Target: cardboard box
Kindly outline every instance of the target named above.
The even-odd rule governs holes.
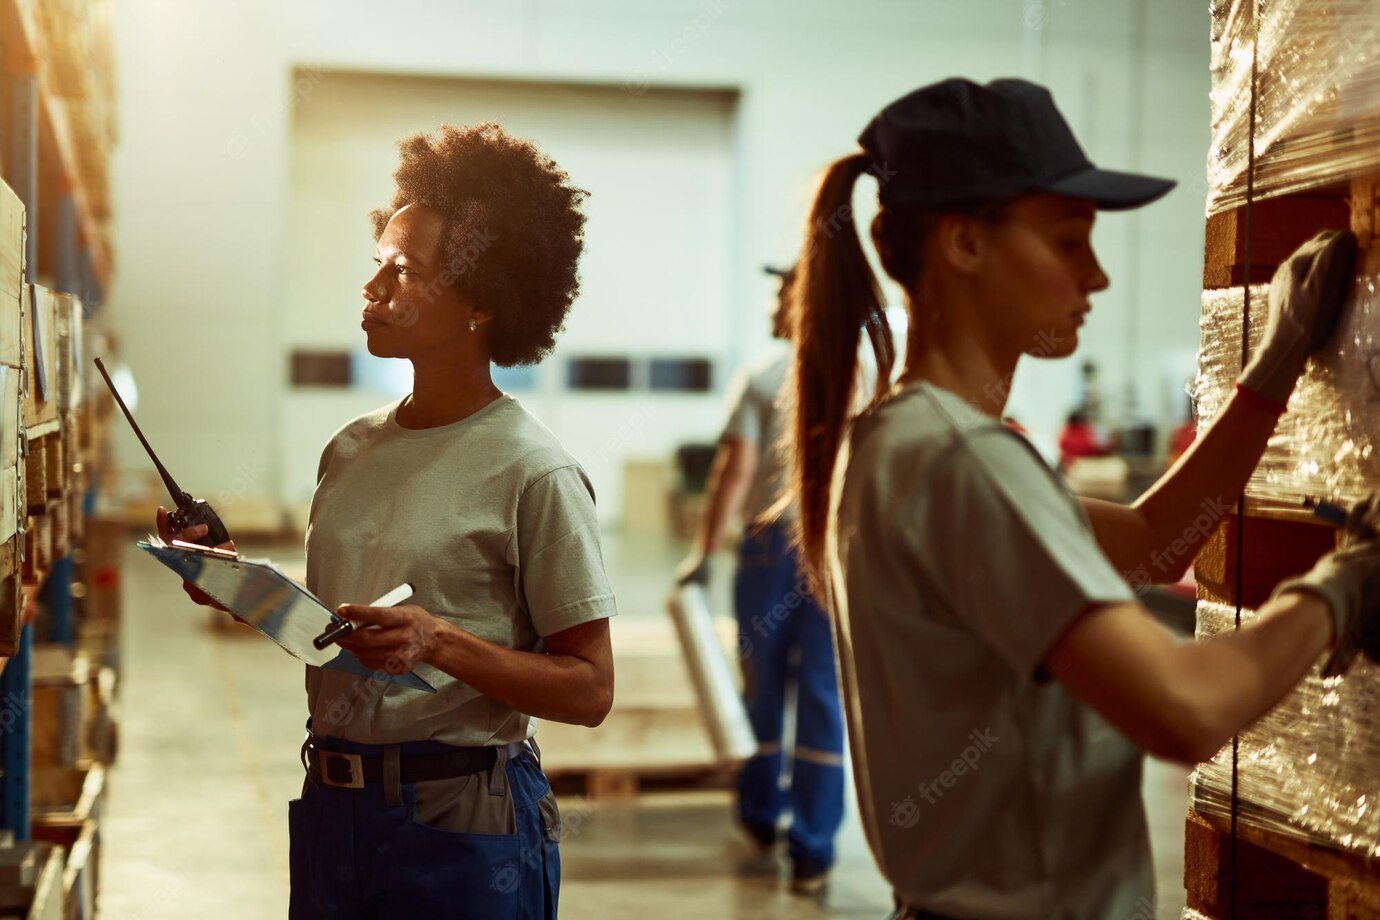
[[[21,365],[22,338],[20,317],[26,242],[24,205],[4,182],[0,180],[0,363],[16,367]]]
[[[86,708],[88,702],[86,688],[91,678],[89,661],[84,654],[74,652],[61,643],[37,643],[33,648],[32,669],[32,764],[35,769],[59,766],[74,767],[85,754],[86,740],[83,734],[88,723]]]
[[[25,424],[31,438],[57,431],[59,424],[56,309],[57,297],[47,289],[37,285],[28,285],[28,314],[22,324],[24,337],[24,365],[26,372]]]
[[[0,541],[9,540],[23,524],[21,516],[26,509],[22,507],[24,465],[21,461],[19,424],[22,403],[20,396],[21,370],[0,364]]]
[[[53,294],[56,331],[57,396],[60,410],[65,413],[75,410],[81,405],[83,392],[84,346],[84,322],[83,305],[75,295],[64,293]]]

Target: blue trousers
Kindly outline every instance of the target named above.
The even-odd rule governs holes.
[[[401,802],[389,805],[383,783],[369,783],[359,790],[305,782],[302,798],[289,803],[291,894],[289,920],[489,920],[500,917],[539,920],[556,917],[560,875],[559,849],[560,826],[546,777],[529,751],[480,776],[487,794],[509,798],[516,833],[469,833],[437,828],[416,819],[417,784],[401,784]],[[449,746],[432,741],[403,743],[402,756],[446,752]],[[381,756],[383,747],[329,739],[330,749]]]
[[[739,818],[752,831],[771,833],[787,806],[792,815],[787,848],[795,865],[811,873],[825,870],[834,863],[834,839],[842,821],[844,804],[843,727],[831,622],[807,590],[786,525],[777,524],[749,533],[741,543],[735,583],[735,600],[745,681],[745,704],[760,747],[744,766],[739,783]],[[796,724],[787,772],[783,735],[785,703],[793,690],[796,700]]]

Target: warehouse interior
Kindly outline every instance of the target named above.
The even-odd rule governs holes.
[[[480,917],[933,917],[1380,917],[1380,775],[1371,738],[1380,644],[1379,581],[1347,588],[1348,617],[1324,588],[1286,589],[1357,543],[1355,507],[1379,486],[1375,282],[1380,161],[1380,11],[1364,0],[974,0],[970,2],[779,0],[408,0],[387,9],[355,0],[217,3],[153,0],[0,0],[0,788],[0,916],[47,918]],[[1218,420],[1255,398],[1249,360],[1277,336],[1284,286],[1269,283],[1318,231],[1351,231],[1358,248],[1330,335],[1293,377],[1240,488],[1180,507],[1173,541],[1117,575],[1176,645],[1209,643],[1272,619],[1256,613],[1286,595],[1333,603],[1332,650],[1201,758],[1146,756],[1138,781],[1148,839],[1148,888],[1097,908],[1061,902],[1061,891],[1113,870],[1086,864],[1021,892],[1014,868],[993,901],[943,888],[930,902],[886,854],[913,839],[912,863],[944,862],[933,841],[984,836],[951,806],[1007,766],[984,772],[985,744],[894,794],[870,789],[848,662],[827,649],[851,628],[841,599],[797,581],[776,605],[753,610],[745,580],[758,522],[726,484],[753,370],[793,358],[772,311],[804,308],[812,240],[836,237],[810,211],[829,163],[859,151],[859,134],[887,103],[949,78],[1026,80],[1048,88],[1076,139],[1097,166],[1171,180],[1175,188],[1148,208],[1100,213],[1090,235],[1102,274],[1073,352],[1049,361],[1046,341],[1025,350],[998,415],[1076,497],[1137,507]],[[421,385],[409,361],[381,355],[370,320],[387,232],[407,211],[395,197],[402,138],[488,122],[532,143],[585,192],[578,293],[550,354],[535,362],[482,362],[502,405],[520,405],[572,459],[593,500],[587,529],[609,593],[610,708],[583,724],[475,695],[534,728],[539,750],[488,725],[488,757],[528,758],[560,803],[537,866],[481,862],[428,912],[380,894],[338,913],[307,905],[302,801],[339,753],[303,741],[329,738],[302,688],[322,672],[396,697],[410,677],[466,683],[430,660],[391,675],[354,659],[361,626],[339,646],[304,643],[348,597],[316,596],[322,563],[309,561],[335,445],[363,417],[401,424]],[[818,617],[841,750],[809,746],[809,652],[789,647],[775,739],[760,728],[762,661],[805,614]],[[866,241],[885,186],[866,176],[844,208],[863,238],[896,343],[907,349],[909,295]],[[822,764],[841,806],[818,857],[798,836],[818,804],[789,785]],[[749,777],[767,761],[787,765],[770,788],[790,802],[764,840],[746,816]],[[226,541],[159,528],[159,507],[224,523]],[[473,227],[457,287],[511,242]],[[1068,826],[1096,827],[1104,790],[1065,789]],[[466,532],[454,492],[427,500],[459,542],[491,538]],[[403,746],[408,821],[454,840],[502,835],[437,829],[418,819]],[[394,552],[384,532],[354,551],[362,569]],[[393,747],[370,780],[394,807]],[[376,481],[380,510],[408,487],[402,472]],[[452,735],[421,730],[377,743],[457,744]],[[530,657],[563,657],[549,631],[536,631]],[[915,737],[904,698],[884,733]],[[322,885],[354,891],[353,865]],[[1356,658],[1328,674],[1347,635]],[[549,251],[513,257],[536,275]],[[357,865],[388,849],[359,839]]]

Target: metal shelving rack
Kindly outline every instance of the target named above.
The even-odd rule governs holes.
[[[104,220],[95,212],[90,191],[82,186],[81,157],[104,156],[101,151],[80,148],[70,106],[51,86],[45,37],[38,26],[31,0],[0,0],[0,149],[3,178],[25,204],[27,232],[25,282],[43,281],[54,290],[73,293],[81,297],[88,318],[99,305],[112,269],[112,256]],[[49,640],[75,645],[72,556],[64,551],[35,584],[25,586],[26,622],[17,655],[0,663],[0,711],[19,714],[0,736],[0,828],[11,830],[19,841],[30,837],[31,674],[34,633],[31,611],[41,612]],[[84,508],[93,508],[94,486],[84,495]]]

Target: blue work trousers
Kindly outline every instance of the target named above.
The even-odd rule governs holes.
[[[834,839],[842,821],[844,804],[843,727],[831,624],[826,613],[808,592],[786,524],[775,524],[748,533],[741,544],[735,583],[735,601],[745,682],[745,704],[760,747],[742,768],[739,787],[739,818],[759,839],[773,834],[783,812],[788,806],[792,815],[787,849],[798,870],[811,874],[829,869],[835,859]],[[796,701],[794,742],[789,746],[789,770],[782,736],[786,703],[793,690]]]
[[[291,896],[289,920],[492,920],[499,917],[544,920],[556,917],[560,872],[558,844],[561,829],[548,782],[533,753],[527,750],[508,760],[500,750],[498,764],[482,777],[491,795],[509,797],[516,833],[469,833],[433,827],[416,819],[417,784],[400,784],[400,801],[389,805],[383,783],[368,783],[360,789],[327,786],[307,779],[301,798],[289,803]],[[357,744],[338,739],[319,739],[318,744],[331,749],[382,757],[383,746]],[[442,753],[453,749],[437,741],[400,744],[402,756]]]

